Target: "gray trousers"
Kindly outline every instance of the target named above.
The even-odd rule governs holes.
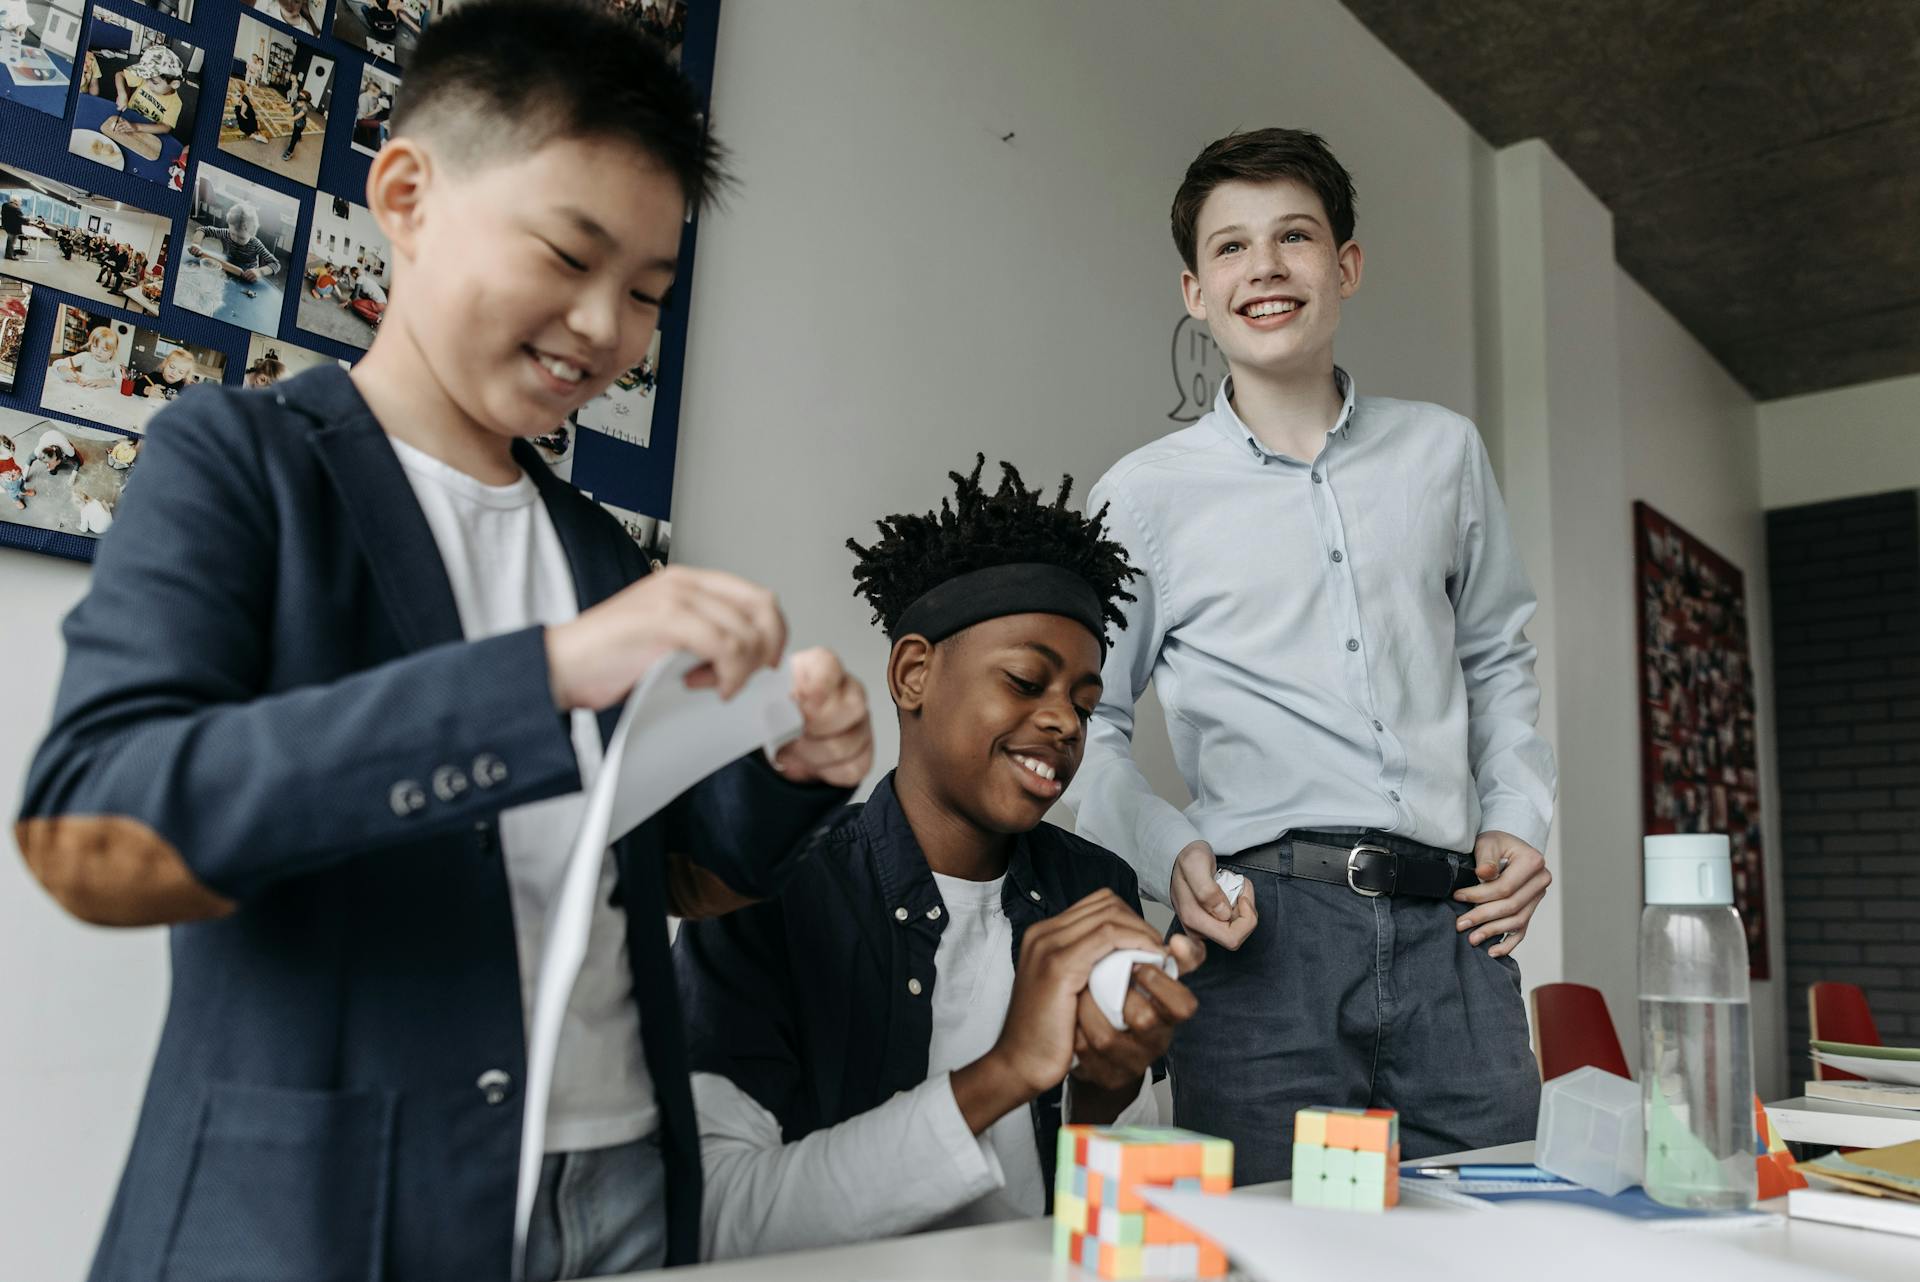
[[[553,1282],[654,1269],[663,1266],[666,1254],[665,1171],[658,1135],[612,1147],[546,1155],[527,1236],[527,1282]]]
[[[1289,1178],[1295,1110],[1308,1107],[1383,1107],[1399,1111],[1402,1157],[1410,1159],[1533,1138],[1540,1088],[1516,962],[1486,955],[1496,936],[1476,949],[1453,923],[1472,906],[1451,900],[1363,896],[1343,887],[1244,868],[1249,891],[1257,895],[1258,926],[1237,952],[1209,943],[1205,964],[1184,979],[1199,999],[1199,1011],[1177,1033],[1169,1058],[1176,1125],[1235,1142],[1235,1182],[1244,1184]]]

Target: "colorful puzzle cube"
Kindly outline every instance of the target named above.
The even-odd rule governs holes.
[[[1066,1126],[1059,1131],[1054,1208],[1055,1255],[1105,1279],[1134,1279],[1148,1277],[1219,1278],[1227,1274],[1226,1256],[1217,1246],[1179,1220],[1153,1209],[1141,1192],[1152,1186],[1224,1194],[1232,1187],[1233,1149],[1231,1142],[1176,1128]]]
[[[1378,1211],[1398,1205],[1400,1149],[1397,1112],[1385,1109],[1324,1108],[1298,1110],[1295,1120],[1292,1185],[1293,1201],[1300,1205]]]
[[[1794,1170],[1794,1159],[1783,1140],[1776,1133],[1759,1097],[1754,1095],[1758,1198],[1765,1199],[1783,1196],[1791,1189],[1809,1187],[1805,1177]]]

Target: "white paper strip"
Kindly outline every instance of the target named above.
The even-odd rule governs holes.
[[[513,1277],[523,1278],[527,1235],[544,1155],[544,1134],[556,1054],[567,1003],[586,952],[594,898],[607,848],[701,780],[756,747],[774,748],[798,735],[803,718],[790,696],[792,676],[789,666],[760,672],[730,701],[723,702],[713,690],[688,690],[683,677],[697,664],[691,655],[674,654],[658,662],[628,699],[588,794],[583,817],[573,842],[561,887],[549,910],[529,1035],[525,1100],[515,1215]]]
[[[1826,1065],[1876,1082],[1920,1086],[1920,1061],[1891,1059],[1830,1053],[1816,1049],[1812,1053],[1814,1059]]]

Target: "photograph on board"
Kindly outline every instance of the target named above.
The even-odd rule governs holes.
[[[218,384],[223,380],[227,357],[219,351],[175,340],[121,318],[63,304],[56,318],[41,395],[41,408],[109,427],[144,433],[152,416],[189,388],[202,383]]]
[[[622,527],[640,548],[654,569],[663,568],[669,561],[671,538],[671,522],[648,516],[605,502],[600,503],[603,508],[618,519]]]
[[[16,381],[20,355],[30,309],[33,289],[31,283],[0,274],[0,389],[10,389]]]
[[[648,353],[638,365],[621,376],[601,395],[578,410],[574,417],[578,425],[644,448],[650,445],[655,397],[658,385],[661,336],[657,329]]]
[[[68,151],[90,161],[175,190],[183,189],[194,116],[201,96],[204,55],[198,47],[98,7],[93,12],[74,105]]]
[[[315,351],[295,345],[273,337],[256,334],[251,337],[242,379],[242,386],[251,389],[261,389],[322,366],[346,366],[345,362]]]
[[[125,484],[140,454],[141,438],[0,407],[0,521],[33,528],[96,537],[110,528]]]
[[[196,168],[184,250],[175,273],[173,303],[189,310],[260,333],[277,335],[297,231],[299,205],[293,198],[203,162]]]
[[[347,43],[391,64],[403,67],[411,60],[431,16],[428,0],[337,0],[333,22],[333,35]]]
[[[243,7],[260,16],[273,19],[300,34],[317,37],[322,34],[325,0],[240,0]]]
[[[195,0],[131,0],[133,2],[175,18],[184,23],[192,23]]]
[[[351,144],[354,150],[370,156],[374,155],[388,142],[390,117],[401,83],[399,77],[370,63],[364,65],[356,106],[356,115],[351,137]]]
[[[228,76],[226,96],[218,146],[222,152],[247,161],[273,173],[308,186],[317,186],[336,64],[314,45],[251,17],[240,20]]]
[[[370,347],[386,309],[390,281],[391,247],[367,208],[323,193],[316,199],[295,324],[304,331],[364,349]]]
[[[6,229],[7,256],[0,269],[21,279],[78,296],[88,302],[116,306],[157,316],[161,280],[170,240],[170,219],[0,162],[0,207]]]
[[[49,115],[62,116],[65,110],[82,28],[83,0],[0,0],[0,98]]]

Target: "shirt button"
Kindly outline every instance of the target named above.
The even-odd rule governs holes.
[[[1317,470],[1311,473],[1311,480],[1316,484],[1322,484],[1323,480],[1322,476]]]
[[[941,907],[936,905],[928,910],[926,916],[928,920],[937,920],[942,916],[942,911]]]
[[[1332,561],[1336,563],[1340,563],[1344,561],[1343,553],[1339,550],[1334,550],[1331,554]]]
[[[1389,791],[1388,794],[1391,800],[1397,803],[1401,800],[1400,795],[1397,791]]]
[[[1383,731],[1384,727],[1382,722],[1378,720],[1373,720],[1372,725],[1373,729],[1378,732]]]
[[[909,916],[909,910],[903,906],[896,909],[894,915],[896,920],[904,922]]]
[[[916,978],[910,978],[907,984],[907,989],[911,995],[918,996],[922,993],[923,987],[920,981]]]
[[[1360,647],[1358,640],[1350,638],[1346,643],[1347,650],[1351,652],[1357,652]]]
[[[487,1105],[498,1105],[504,1102],[510,1092],[512,1084],[512,1077],[502,1070],[492,1069],[482,1072],[475,1084],[481,1092]]]

